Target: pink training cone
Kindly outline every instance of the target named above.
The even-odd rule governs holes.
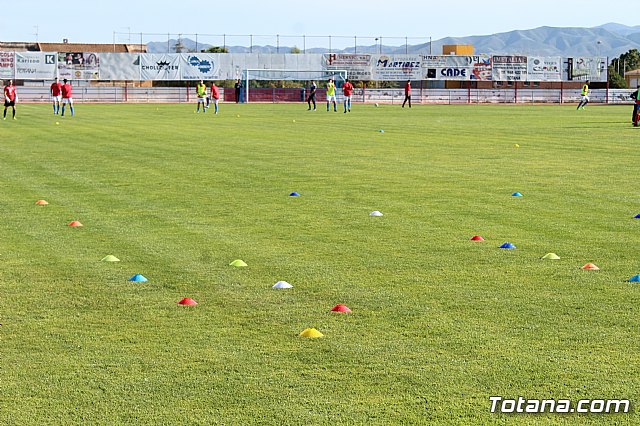
[[[336,304],[332,309],[331,307],[331,311],[336,312],[346,313],[350,313],[352,312],[346,305],[340,304]]]
[[[181,305],[183,305],[194,306],[198,304],[196,301],[190,298],[184,298],[177,302],[177,303]]]
[[[78,221],[73,221],[67,224],[69,225],[66,226],[75,227],[82,227],[83,225]]]

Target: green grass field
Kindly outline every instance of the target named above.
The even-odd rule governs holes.
[[[0,425],[192,424],[275,425],[347,424],[352,425],[433,424],[638,424],[640,381],[639,285],[627,280],[640,271],[640,200],[637,166],[640,130],[630,127],[631,106],[589,106],[578,113],[573,106],[416,106],[411,110],[393,106],[354,105],[351,114],[306,111],[306,105],[221,105],[219,115],[194,113],[194,105],[76,105],[76,117],[54,118],[49,105],[18,105],[18,121],[0,121]],[[517,399],[631,399],[632,408],[628,414],[491,414],[491,395]],[[297,334],[313,326],[326,337],[308,340]],[[351,307],[351,315],[329,312],[337,302]],[[271,286],[282,279],[294,285],[290,290],[273,290]],[[199,301],[195,308],[176,305],[183,296]],[[145,284],[127,281],[136,272],[150,279]],[[246,269],[228,266],[235,258],[247,262]],[[600,271],[580,270],[587,261],[600,266]],[[497,248],[507,240],[518,246],[514,251]],[[549,251],[558,254],[561,260],[541,260]],[[122,262],[100,262],[109,253]],[[83,228],[66,227],[71,220],[81,221]],[[469,241],[474,234],[484,236],[484,242]],[[369,217],[372,210],[382,211],[384,217]],[[39,198],[51,204],[36,207]]]

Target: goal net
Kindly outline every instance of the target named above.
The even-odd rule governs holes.
[[[244,82],[245,100],[248,104],[249,97],[250,85],[251,81],[259,80],[264,81],[276,81],[280,80],[297,81],[325,81],[331,78],[335,81],[338,86],[341,86],[343,82],[347,79],[347,70],[302,70],[280,69],[245,69],[242,74]]]

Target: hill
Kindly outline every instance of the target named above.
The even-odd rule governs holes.
[[[381,51],[388,54],[415,53],[441,53],[443,44],[472,44],[478,54],[519,54],[549,56],[568,56],[575,55],[616,57],[632,49],[640,47],[640,26],[632,27],[615,23],[608,23],[600,26],[591,28],[549,27],[545,26],[528,30],[516,30],[497,34],[460,37],[448,37],[433,41],[431,46],[427,43],[405,46],[375,45],[365,45],[332,50],[338,53],[374,53]],[[227,46],[230,53],[247,53],[251,51],[255,53],[286,53],[291,51],[291,46],[279,46],[267,45],[263,46]],[[164,42],[151,42],[146,45],[150,53],[161,53],[169,51],[176,52],[177,39]],[[212,45],[199,43],[183,37],[180,41],[184,52],[205,50]],[[307,53],[327,53],[329,48],[308,48]]]

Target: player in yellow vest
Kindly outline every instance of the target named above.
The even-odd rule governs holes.
[[[326,86],[327,106],[327,111],[328,113],[330,107],[330,103],[333,102],[334,112],[337,112],[336,91],[336,87],[334,81],[333,83],[333,79],[329,79]]]
[[[200,112],[200,107],[201,103],[202,105],[203,112],[206,112],[206,103],[205,105],[206,97],[206,86],[203,82],[203,80],[200,80],[198,84],[196,85],[197,103],[197,113]]]
[[[589,101],[589,95],[588,97],[589,89],[589,85],[590,81],[588,79],[582,87],[581,94],[581,99],[577,108],[577,110],[582,109],[583,111],[585,107]]]

